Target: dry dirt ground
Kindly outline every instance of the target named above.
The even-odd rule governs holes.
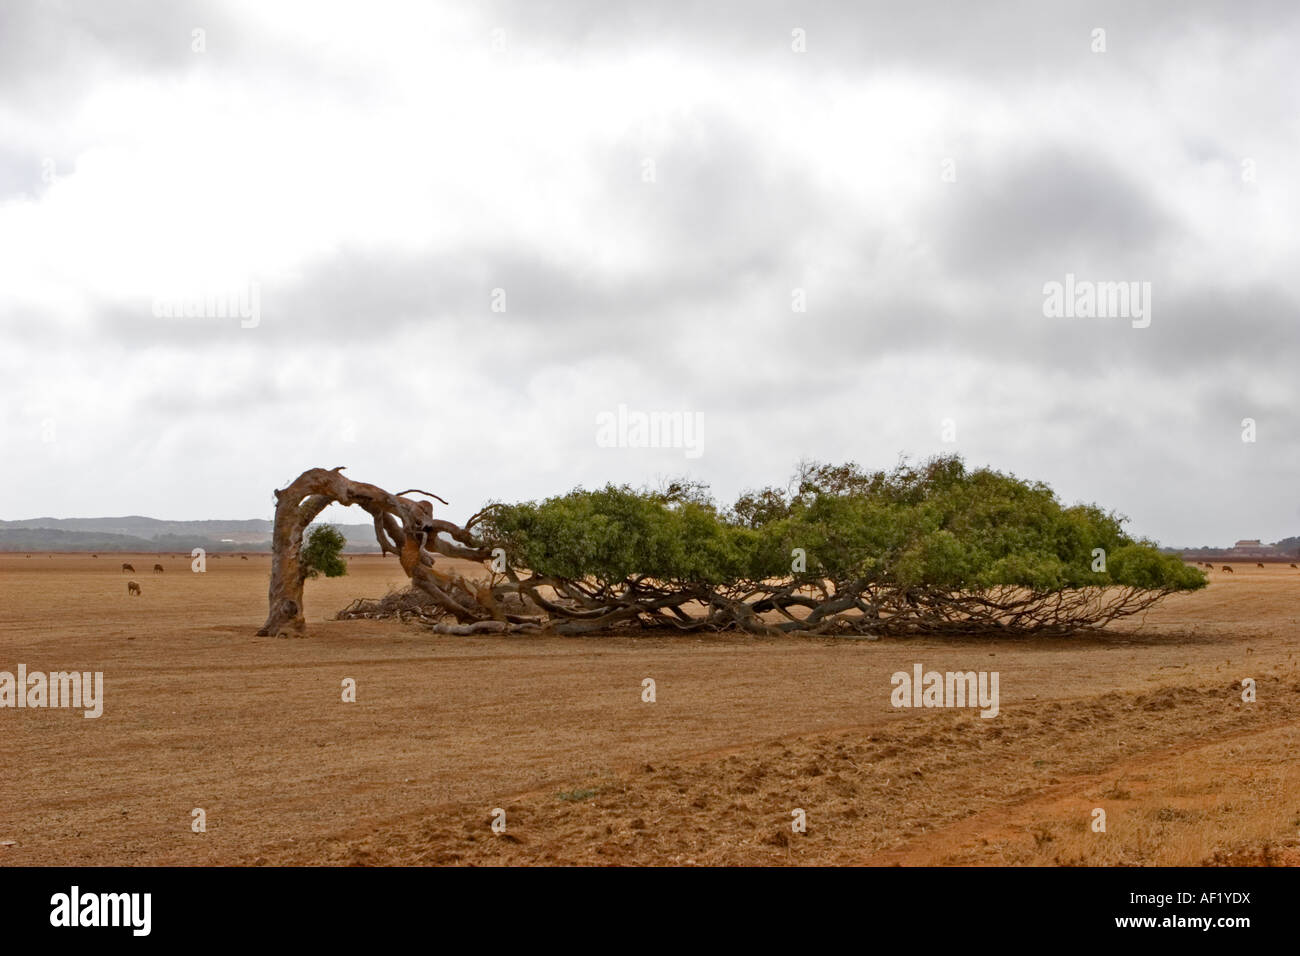
[[[309,638],[260,638],[269,557],[210,556],[206,573],[191,573],[188,556],[0,554],[0,671],[103,671],[104,716],[86,720],[78,710],[0,709],[0,864],[1223,864],[1300,862],[1300,572],[1280,565],[1214,573],[1206,591],[1176,597],[1107,636],[1028,641],[765,639],[729,636],[571,638],[438,636],[396,623],[325,620],[356,596],[379,596],[405,581],[392,558],[356,557],[347,578],[308,582]],[[916,663],[928,670],[998,671],[1001,713],[989,720],[970,710],[892,708],[890,675]],[[1256,680],[1258,700],[1242,702],[1242,678]],[[207,832],[192,832],[193,809],[205,811]],[[644,678],[656,681],[656,702],[642,702]],[[356,703],[341,700],[347,678],[356,680]],[[791,830],[796,808],[806,814],[806,834]],[[1091,828],[1098,808],[1107,814],[1104,834]],[[127,596],[127,578],[140,582],[142,596]],[[503,810],[504,834],[489,824]]]

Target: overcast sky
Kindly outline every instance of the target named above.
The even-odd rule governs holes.
[[[785,482],[801,457],[883,466],[943,452],[1051,484],[1066,502],[1091,500],[1130,516],[1130,531],[1174,545],[1300,534],[1300,409],[1298,5],[1294,3],[1057,3],[940,4],[534,2],[463,4],[193,3],[6,0],[0,10],[0,440],[4,455],[0,518],[142,514],[172,519],[270,517],[273,490],[307,467],[346,465],[352,478],[439,492],[461,520],[487,500],[541,497],[574,487],[691,474],[728,502],[743,488]],[[703,421],[698,448],[600,447],[596,418],[625,405],[629,412],[684,412]],[[1044,286],[1075,281],[1150,283],[1149,318],[1046,316]],[[257,318],[167,315],[170,306],[228,289],[246,293]]]

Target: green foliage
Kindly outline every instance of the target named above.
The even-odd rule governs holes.
[[[348,566],[340,554],[348,541],[343,533],[331,525],[316,525],[307,534],[307,541],[301,552],[301,564],[305,578],[314,578],[323,573],[327,577],[336,577],[346,575]]]
[[[928,587],[954,591],[1013,586],[1049,593],[1072,588],[1119,585],[1159,591],[1190,590],[1205,586],[1205,576],[1147,542],[1133,540],[1122,531],[1123,518],[1092,505],[1062,506],[1048,486],[986,469],[968,471],[959,457],[945,456],[914,466],[905,463],[888,472],[863,473],[856,465],[801,464],[788,492],[773,487],[744,493],[731,508],[720,512],[700,485],[681,481],[658,493],[611,485],[597,491],[578,490],[542,501],[498,506],[486,521],[482,534],[506,550],[512,564],[544,575],[613,585],[641,577],[669,584],[723,586],[791,577],[791,551],[802,547],[808,556],[805,578],[890,587]],[[1105,551],[1105,571],[1094,571],[1094,548]]]
[[[785,495],[781,490],[774,488],[766,488],[761,490],[747,492],[742,495],[733,507],[730,517],[735,522],[751,528],[756,528],[789,515],[790,507]]]

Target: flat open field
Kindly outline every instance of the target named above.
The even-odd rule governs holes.
[[[1208,590],[1175,598],[1106,636],[1032,641],[834,640],[825,638],[679,637],[601,638],[449,637],[393,623],[325,621],[356,596],[378,596],[406,581],[393,558],[355,557],[345,578],[307,583],[307,639],[255,638],[265,614],[269,556],[210,556],[206,574],[191,573],[188,556],[0,554],[0,671],[103,671],[106,702],[98,720],[64,709],[0,709],[0,864],[953,864],[1300,863],[1300,572],[1281,565],[1214,573]],[[1000,714],[987,720],[971,709],[896,709],[890,705],[891,673],[926,669],[999,672]],[[1257,681],[1257,702],[1242,702],[1242,678]],[[207,832],[191,832],[193,809],[206,811]],[[791,832],[794,809],[806,812],[807,833]],[[341,701],[344,679],[356,680],[357,702]],[[656,681],[656,702],[641,701],[644,678]],[[1090,828],[1097,807],[1106,812],[1106,833]],[[489,827],[497,807],[505,811],[505,833]],[[127,578],[140,582],[142,596],[127,597]]]

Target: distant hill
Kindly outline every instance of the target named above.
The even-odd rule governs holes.
[[[47,517],[12,521],[0,521],[0,529],[22,528],[58,530],[132,536],[147,539],[154,539],[164,535],[196,536],[218,540],[224,538],[262,540],[269,540],[272,532],[272,521],[263,519],[175,521],[169,521],[140,516],[56,519]]]
[[[106,551],[187,552],[198,546],[210,551],[270,551],[272,522],[264,519],[171,521],[138,516],[103,518],[39,518],[0,522],[0,551]],[[348,541],[345,550],[351,552],[378,551],[372,524],[338,524]]]
[[[1269,545],[1262,545],[1259,541],[1238,541],[1233,547],[1215,547],[1205,546],[1193,548],[1161,549],[1179,554],[1186,560],[1258,561],[1288,562],[1300,558],[1300,537],[1288,537]]]
[[[1293,555],[1300,556],[1300,536],[1285,538],[1275,543],[1276,547],[1283,551]]]
[[[69,531],[60,529],[0,527],[0,551],[148,551],[159,550],[153,541],[127,535]]]

